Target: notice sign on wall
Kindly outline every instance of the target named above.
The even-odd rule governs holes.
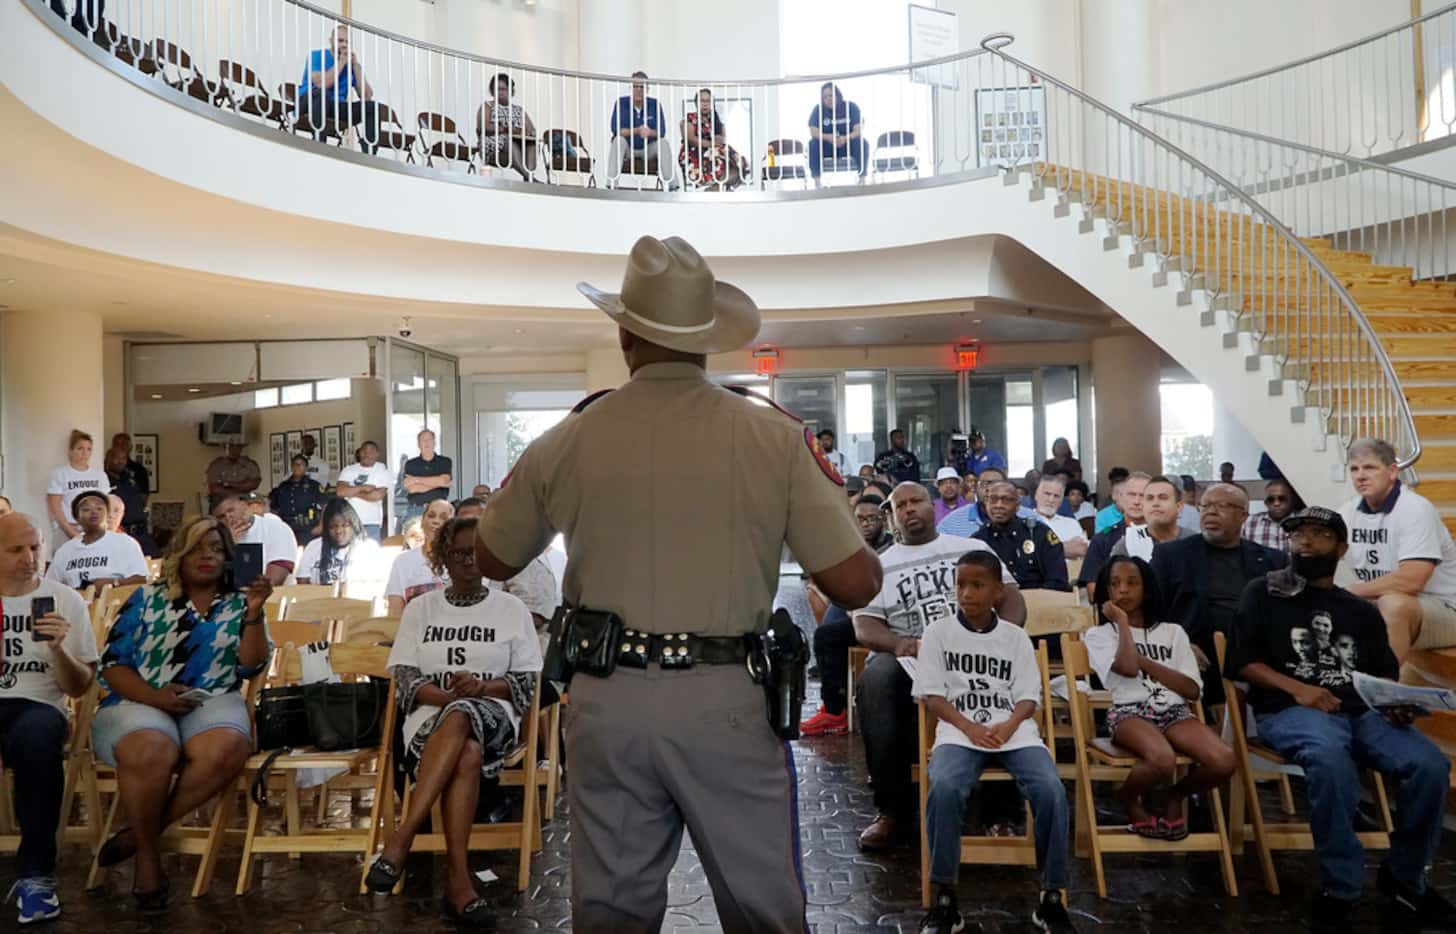
[[[960,51],[958,17],[955,12],[911,4],[908,8],[909,20],[909,58],[911,62],[933,60],[955,55]],[[955,63],[913,69],[911,78],[915,82],[953,89],[959,85]]]

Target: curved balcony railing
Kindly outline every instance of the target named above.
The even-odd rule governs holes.
[[[1246,75],[1136,103],[1133,108],[1235,129],[1357,159],[1370,159],[1449,137],[1456,131],[1456,3],[1401,24],[1324,52]]]
[[[113,0],[99,21],[87,0],[19,0],[89,53],[141,85],[181,105],[239,127],[374,164],[483,184],[562,192],[609,188],[602,197],[735,198],[752,189],[807,189],[812,182],[810,116],[827,82],[857,104],[859,134],[815,159],[831,195],[1026,171],[1087,213],[1104,216],[1162,264],[1229,307],[1306,387],[1318,389],[1329,430],[1345,440],[1371,434],[1390,439],[1408,467],[1421,453],[1413,419],[1390,362],[1358,306],[1318,257],[1260,202],[1188,152],[1005,51],[1010,35],[991,36],[980,48],[943,59],[847,75],[738,82],[648,79],[645,91],[658,102],[663,149],[654,166],[612,153],[612,114],[633,88],[634,78],[553,71],[461,54],[349,22],[297,0],[242,0],[224,5],[177,0]],[[332,47],[342,35],[355,62],[358,90],[343,102],[327,94],[313,107],[306,86],[329,82]],[[702,89],[710,94],[717,119],[700,146],[683,145]],[[848,133],[854,118],[836,108],[828,133]],[[672,187],[674,181],[703,195],[639,193]],[[494,90],[502,119],[483,104]]]
[[[1317,400],[1328,430],[1346,442],[1365,435],[1387,438],[1398,450],[1402,469],[1419,459],[1421,447],[1410,408],[1389,358],[1359,306],[1320,258],[1255,197],[1188,151],[1050,75],[1004,52],[1012,37],[1002,34],[985,39],[995,83],[1042,98],[1049,130],[1048,159],[1031,168],[1035,175],[1065,198],[1068,209],[1079,202],[1087,222],[1103,217],[1144,251],[1155,255],[1163,269],[1181,275],[1185,290],[1203,290],[1212,309],[1224,309],[1284,363],[1284,371],[1306,389],[1306,401]]]
[[[737,81],[637,78],[548,69],[461,53],[347,20],[299,0],[243,0],[221,4],[182,0],[110,0],[100,18],[94,0],[18,0],[100,60],[182,105],[273,132],[300,145],[375,157],[373,163],[491,185],[543,184],[546,191],[579,193],[585,189],[623,191],[796,192],[825,189],[842,194],[878,186],[928,183],[987,174],[1042,158],[1044,127],[978,125],[974,116],[991,112],[995,89],[981,82],[982,49],[897,67],[826,76]],[[809,126],[828,84],[840,92],[825,121]],[[352,71],[341,77],[334,53],[344,41]]]

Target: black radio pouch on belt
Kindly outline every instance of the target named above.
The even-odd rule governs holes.
[[[785,740],[799,739],[802,710],[806,689],[806,671],[809,654],[807,642],[802,632],[793,622],[787,611],[780,609],[773,614],[768,628],[762,634],[746,634],[749,645],[747,664],[750,675],[755,682],[763,686],[766,694],[768,720],[775,734]]]
[[[562,661],[568,676],[580,672],[596,677],[608,677],[615,671],[624,633],[623,621],[614,612],[579,609],[569,610],[563,621],[560,639],[560,652]]]

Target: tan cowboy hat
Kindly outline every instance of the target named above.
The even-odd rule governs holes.
[[[761,315],[752,299],[739,288],[716,280],[707,263],[689,243],[678,237],[660,239],[643,235],[632,248],[620,293],[608,293],[582,281],[576,288],[622,328],[654,344],[687,353],[702,354],[734,351],[747,345],[758,335]]]

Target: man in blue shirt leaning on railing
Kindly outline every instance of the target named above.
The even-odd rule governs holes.
[[[325,135],[341,136],[343,131],[360,123],[365,124],[360,146],[371,155],[378,149],[377,104],[373,99],[373,90],[350,46],[348,26],[341,24],[335,29],[332,48],[316,49],[311,52],[300,83],[297,116],[300,125],[312,132],[316,140],[322,141]],[[350,101],[350,91],[357,91],[360,100]]]

